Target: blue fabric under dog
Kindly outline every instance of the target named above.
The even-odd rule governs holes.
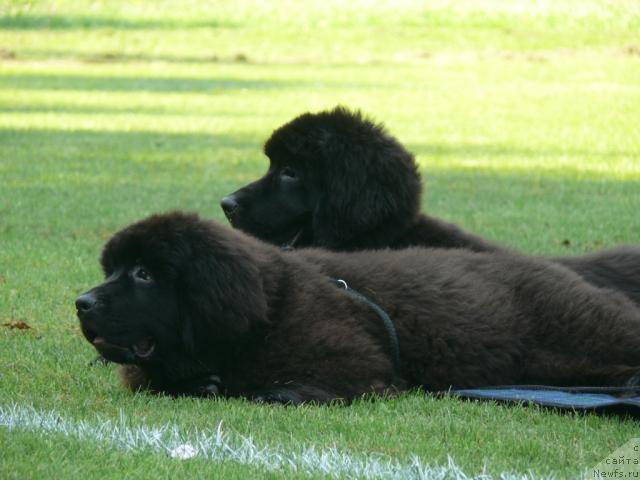
[[[503,402],[529,403],[548,407],[577,410],[596,410],[609,409],[613,407],[621,407],[626,410],[631,410],[640,415],[640,391],[621,387],[604,387],[600,388],[578,387],[564,389],[556,387],[546,387],[542,386],[528,387],[511,386],[506,387],[451,390],[451,394],[464,398],[482,400],[491,400]]]

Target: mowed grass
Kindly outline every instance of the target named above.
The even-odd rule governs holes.
[[[4,2],[0,5],[0,324],[26,323],[31,329],[0,328],[0,407],[16,403],[59,412],[74,420],[118,419],[122,413],[132,425],[178,424],[183,430],[216,428],[253,437],[258,444],[294,449],[304,444],[354,453],[378,453],[407,462],[414,455],[433,465],[446,465],[449,456],[469,474],[515,472],[573,478],[638,433],[639,421],[622,417],[561,413],[522,406],[508,407],[407,394],[395,399],[359,402],[351,406],[286,408],[254,405],[243,401],[176,399],[130,394],[119,387],[114,366],[87,367],[95,352],[80,336],[73,305],[75,296],[101,280],[97,259],[102,245],[115,230],[150,213],[179,208],[221,220],[220,198],[261,174],[268,166],[260,148],[272,130],[305,110],[315,111],[341,104],[361,109],[381,122],[417,155],[425,181],[424,210],[520,250],[537,254],[575,254],[621,243],[640,243],[640,9],[634,1],[488,2],[437,2],[425,7],[413,3],[253,2],[214,3],[98,2],[80,1]],[[124,453],[100,443],[0,429],[0,478],[54,477],[121,478],[222,476],[232,478],[297,476],[226,462],[173,460],[150,452]]]

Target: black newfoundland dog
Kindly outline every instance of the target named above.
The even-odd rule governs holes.
[[[179,395],[218,395],[284,403],[349,399],[368,393],[394,392],[418,386],[436,392],[453,387],[474,387],[505,384],[592,385],[623,385],[634,381],[640,369],[640,310],[623,295],[593,287],[559,264],[500,251],[478,253],[467,250],[413,248],[396,251],[340,253],[306,249],[287,252],[216,223],[199,219],[196,215],[177,212],[149,217],[116,233],[105,246],[101,259],[106,281],[75,300],[83,334],[105,358],[123,364],[122,375],[127,387]],[[357,294],[342,288],[330,279],[342,279],[385,311],[396,325],[390,329],[374,306]]]
[[[273,244],[291,246],[314,246],[341,251],[384,248],[401,249],[412,245],[442,248],[461,248],[477,251],[494,251],[507,249],[463,230],[455,225],[420,213],[421,181],[413,155],[379,125],[362,117],[360,113],[339,107],[331,111],[302,115],[274,131],[263,148],[271,166],[263,177],[223,199],[221,205],[232,226]],[[593,285],[619,290],[640,305],[640,247],[619,247],[592,254],[551,259],[573,270]]]

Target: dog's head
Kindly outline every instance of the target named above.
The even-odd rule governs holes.
[[[105,358],[118,363],[157,365],[186,362],[204,355],[209,359],[214,358],[217,347],[222,351],[231,342],[248,334],[253,326],[266,321],[266,303],[257,266],[252,261],[251,252],[241,248],[241,235],[215,223],[202,221],[196,215],[177,213],[153,216],[127,227],[114,235],[104,247],[101,260],[106,279],[103,283],[78,297],[76,305],[83,335]]]
[[[383,127],[363,118],[360,113],[338,107],[333,110],[314,114],[306,113],[275,130],[265,145],[265,153],[270,161],[270,167],[263,177],[224,198],[221,205],[232,225],[270,243],[279,244],[313,245],[333,249],[346,249],[385,246],[400,232],[414,221],[419,209],[421,189],[420,179],[413,156],[394,138],[386,133]]]

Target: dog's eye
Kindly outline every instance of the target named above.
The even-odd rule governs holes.
[[[153,279],[152,278],[148,271],[143,268],[138,266],[139,267],[134,267],[133,272],[133,277],[137,280],[144,282],[149,282]]]
[[[281,170],[280,174],[281,178],[285,180],[294,180],[298,178],[297,172],[292,168],[290,167],[285,167]]]

